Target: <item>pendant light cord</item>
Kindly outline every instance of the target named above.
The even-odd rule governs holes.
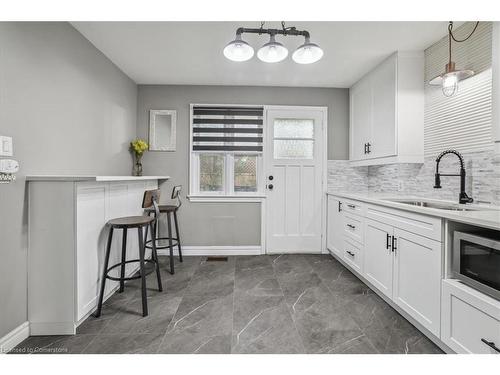
[[[452,48],[451,44],[452,40],[458,43],[464,42],[468,40],[474,33],[479,25],[479,21],[477,21],[473,29],[468,36],[463,39],[457,39],[453,34],[453,23],[454,22],[450,21],[448,26],[449,38],[449,62],[451,62]]]

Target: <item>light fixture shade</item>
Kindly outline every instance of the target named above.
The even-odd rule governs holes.
[[[237,33],[236,39],[227,44],[223,51],[225,57],[230,60],[238,62],[246,61],[252,58],[254,54],[254,49],[246,42],[241,39],[241,35]]]
[[[442,91],[445,96],[450,97],[454,95],[458,92],[458,82],[468,78],[474,75],[474,71],[470,70],[455,70],[455,63],[451,61],[445,66],[445,72],[442,74],[433,78],[429,83],[431,85],[438,86],[442,86]]]
[[[264,62],[270,63],[274,63],[279,62],[283,60],[288,56],[288,52],[287,48],[283,46],[283,44],[275,41],[274,35],[271,35],[269,42],[265,44],[258,50],[257,55],[260,60]]]
[[[296,63],[301,64],[310,64],[319,61],[322,57],[324,53],[322,49],[316,44],[309,41],[309,39],[306,39],[305,43],[297,48],[295,52],[293,53],[292,58]]]

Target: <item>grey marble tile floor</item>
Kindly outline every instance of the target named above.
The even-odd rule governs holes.
[[[185,257],[185,262],[176,264],[175,276],[168,273],[168,259],[161,258],[164,292],[155,291],[154,275],[148,276],[149,317],[141,317],[140,285],[137,280],[128,283],[123,293],[114,295],[104,304],[102,316],[98,319],[90,317],[80,326],[75,336],[36,336],[28,338],[14,349],[13,353],[273,353],[350,353],[367,354],[442,353],[442,351],[335,259],[328,255],[269,255],[229,257],[227,262],[207,262],[205,257]]]

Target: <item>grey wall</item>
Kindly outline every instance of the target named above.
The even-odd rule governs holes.
[[[27,319],[27,231],[25,175],[58,173],[75,174],[130,174],[131,159],[127,149],[128,142],[135,136],[137,86],[80,34],[67,23],[0,23],[0,135],[11,135],[14,140],[14,158],[20,162],[21,167],[17,182],[10,184],[0,184],[0,338]]]
[[[259,87],[209,86],[140,85],[138,91],[137,136],[147,139],[148,135],[149,109],[177,109],[177,152],[148,152],[143,159],[145,174],[168,174],[172,179],[164,185],[162,195],[167,196],[173,184],[182,184],[187,195],[188,181],[189,127],[189,103],[295,105],[328,106],[328,159],[348,159],[348,89]],[[210,245],[215,246],[248,245],[260,245],[260,206],[256,203],[195,203],[185,202],[180,215],[181,234],[185,245]]]

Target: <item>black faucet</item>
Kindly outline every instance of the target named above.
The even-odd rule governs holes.
[[[441,188],[441,183],[440,176],[460,176],[460,187],[459,202],[460,204],[471,203],[473,202],[473,198],[468,197],[465,191],[465,182],[466,172],[464,166],[464,161],[462,155],[458,151],[454,150],[446,150],[440,154],[436,159],[436,163],[435,182],[434,188]],[[443,156],[447,154],[452,154],[456,155],[459,159],[460,163],[460,174],[439,174],[439,164]]]

